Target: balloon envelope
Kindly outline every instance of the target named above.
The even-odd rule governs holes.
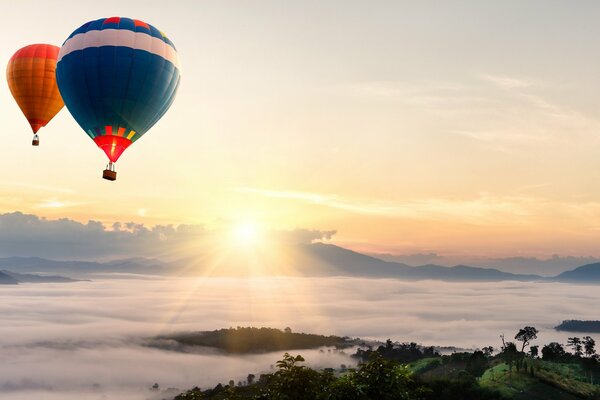
[[[64,105],[56,82],[56,64],[59,51],[59,47],[46,44],[34,44],[22,48],[15,53],[10,59],[7,66],[7,79],[9,88],[17,103],[30,124],[34,133],[44,126],[61,110]]]
[[[82,128],[106,154],[111,162],[116,162],[126,148],[146,133],[166,112],[174,100],[180,81],[180,62],[174,44],[160,31],[151,25],[141,21],[127,18],[113,17],[88,22],[73,32],[64,43],[59,53],[56,73],[58,85],[67,108]]]

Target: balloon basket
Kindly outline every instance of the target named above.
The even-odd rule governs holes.
[[[117,176],[117,172],[109,169],[104,169],[102,178],[110,181],[115,181]]]
[[[39,146],[39,139],[33,139],[32,142],[32,146]]]

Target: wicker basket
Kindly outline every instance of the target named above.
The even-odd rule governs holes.
[[[103,172],[103,176],[102,177],[107,180],[114,181],[116,180],[117,173],[118,172],[107,169],[106,168]]]

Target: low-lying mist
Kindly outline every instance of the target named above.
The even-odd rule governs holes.
[[[185,389],[198,385],[206,388],[220,382],[245,380],[248,373],[259,374],[267,371],[282,355],[278,353],[232,356],[214,352],[180,353],[144,347],[143,338],[177,331],[206,330],[240,326],[290,327],[295,331],[379,339],[391,338],[400,341],[414,341],[427,345],[468,347],[499,346],[499,333],[511,338],[519,327],[531,324],[541,330],[537,343],[566,342],[567,333],[556,332],[551,328],[563,319],[597,319],[596,309],[600,296],[597,286],[574,285],[555,283],[486,283],[406,282],[390,279],[320,278],[267,278],[245,279],[222,278],[170,279],[112,279],[64,284],[25,284],[13,287],[0,287],[0,390],[0,398],[21,399],[109,399],[130,400],[164,398],[167,394],[150,392],[149,387],[156,382],[164,389],[171,387]],[[314,350],[298,350],[313,367],[333,367],[352,363],[351,357],[343,353]]]

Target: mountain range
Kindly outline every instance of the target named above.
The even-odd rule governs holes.
[[[80,280],[57,275],[43,275],[27,273],[18,273],[10,271],[2,270],[0,273],[0,284],[8,284],[15,285],[21,283],[63,283],[76,282]]]
[[[413,267],[402,263],[384,260],[330,244],[313,243],[309,244],[288,245],[282,253],[287,256],[269,260],[264,264],[272,264],[274,268],[253,265],[246,255],[229,259],[220,257],[218,264],[210,257],[190,257],[168,262],[155,259],[133,258],[106,262],[86,261],[59,261],[33,257],[14,257],[0,258],[0,283],[37,282],[62,282],[106,276],[126,278],[132,275],[185,276],[203,275],[220,276],[269,275],[334,276],[382,278],[394,278],[408,280],[477,281],[483,282],[502,281],[546,281],[600,283],[600,263],[588,264],[552,277],[543,277],[538,275],[511,273],[492,268],[483,268],[475,266],[459,265],[451,267],[430,264]],[[67,275],[70,279],[56,274]]]
[[[1,271],[0,272],[0,285],[16,285],[20,282],[9,275]]]

